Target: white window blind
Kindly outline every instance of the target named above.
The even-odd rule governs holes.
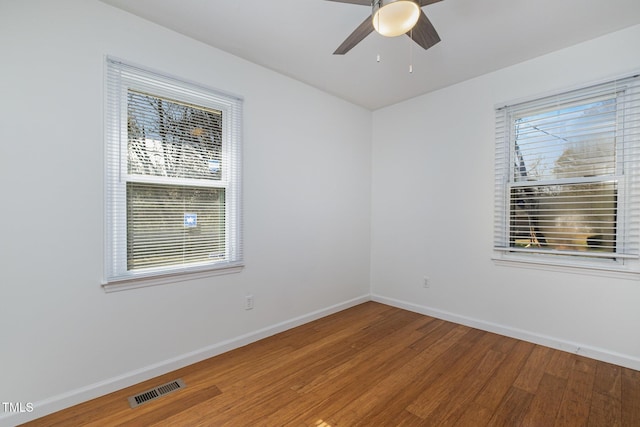
[[[106,221],[105,280],[107,284],[145,280],[158,277],[169,278],[177,274],[237,270],[242,264],[240,170],[242,101],[238,98],[108,58],[106,76]]]
[[[585,260],[621,266],[639,258],[640,182],[640,80],[636,76],[496,109],[495,206],[494,248],[501,257],[517,254],[539,262],[574,265]]]

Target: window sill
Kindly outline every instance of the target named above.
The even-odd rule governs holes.
[[[507,267],[525,268],[566,273],[635,280],[640,280],[640,270],[638,270],[638,261],[636,260],[621,262],[612,261],[574,260],[570,263],[566,261],[559,261],[543,256],[527,256],[513,254],[497,253],[492,258],[495,265]]]
[[[102,287],[106,293],[137,289],[152,286],[168,284],[214,276],[238,273],[242,271],[244,267],[243,265],[235,265],[226,267],[213,269],[189,271],[178,272],[162,274],[155,274],[152,276],[141,276],[114,280],[102,283]]]

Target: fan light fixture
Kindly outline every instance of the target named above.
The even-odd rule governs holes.
[[[412,29],[418,21],[421,11],[419,6],[414,0],[373,0],[373,6],[372,19],[374,29],[380,34],[387,37],[395,37],[406,33]]]

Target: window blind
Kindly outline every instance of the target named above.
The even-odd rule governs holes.
[[[106,68],[106,148],[105,152],[106,174],[106,225],[105,282],[120,282],[181,273],[230,269],[242,266],[241,157],[241,131],[242,99],[192,83],[183,81],[108,58]]]
[[[494,250],[503,253],[523,253],[562,256],[566,259],[585,257],[619,261],[639,256],[640,189],[639,185],[640,137],[640,83],[635,76],[496,109],[495,198]]]

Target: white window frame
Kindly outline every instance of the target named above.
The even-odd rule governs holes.
[[[575,272],[609,276],[630,277],[637,278],[640,271],[640,82],[637,74],[558,93],[496,106],[495,198],[494,211],[494,243],[493,260],[499,265]],[[602,91],[617,93],[618,101],[624,105],[624,112],[618,107],[616,111],[617,120],[616,143],[616,173],[611,179],[618,183],[618,204],[623,207],[618,210],[616,234],[616,252],[612,254],[582,253],[541,249],[517,248],[509,245],[510,209],[510,190],[516,184],[514,175],[515,111],[522,116],[522,111],[528,108],[534,109],[543,104],[549,105],[582,96],[586,99],[590,93]],[[584,178],[575,180],[586,182],[600,181],[602,178]]]
[[[103,289],[108,292],[168,283],[214,275],[239,272],[243,267],[241,194],[241,154],[242,98],[159,73],[112,58],[107,56],[105,67],[105,250]],[[128,182],[139,182],[155,184],[207,186],[213,188],[225,188],[225,253],[223,259],[203,262],[147,268],[136,270],[127,270],[127,219],[126,187]],[[127,94],[130,89],[162,98],[170,99],[222,112],[222,175],[220,180],[211,181],[183,178],[173,179],[160,176],[129,175],[127,164],[128,151],[127,146]]]

